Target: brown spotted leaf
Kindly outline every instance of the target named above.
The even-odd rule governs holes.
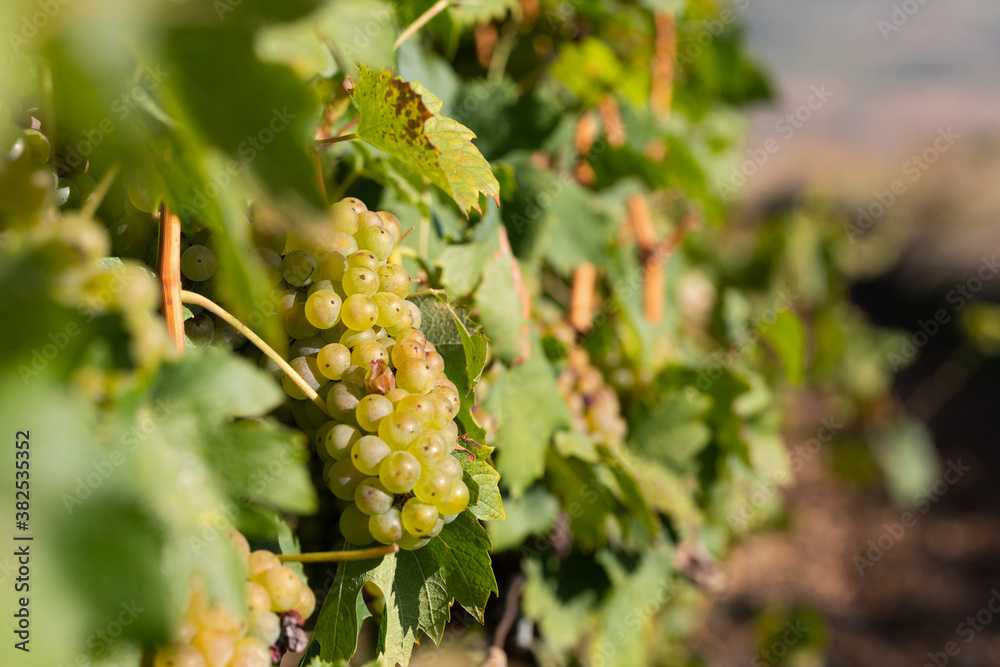
[[[479,210],[479,194],[483,193],[499,202],[499,185],[488,163],[471,141],[476,136],[473,132],[453,119],[440,115],[441,101],[417,83],[408,83],[397,77],[389,70],[375,70],[363,65],[359,67],[354,96],[361,115],[356,133],[360,138],[401,161],[452,196],[462,211]]]

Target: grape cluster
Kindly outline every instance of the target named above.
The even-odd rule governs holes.
[[[584,348],[573,346],[567,350],[566,368],[562,371],[557,380],[557,384],[560,394],[570,409],[574,430],[591,435],[595,441],[605,444],[614,444],[623,441],[627,433],[627,425],[622,416],[617,394],[612,387],[607,385],[600,370],[591,364],[590,357]]]
[[[281,615],[298,615],[298,620],[307,618],[315,611],[316,599],[314,594],[292,569],[282,566],[275,554],[265,550],[251,551],[246,539],[234,530],[231,538],[246,568],[246,614],[237,614],[221,605],[209,605],[204,590],[195,584],[185,615],[176,630],[173,644],[157,650],[152,667],[270,667],[278,658],[272,647],[278,642],[282,628]]]
[[[288,364],[325,400],[328,416],[286,375],[264,356],[260,362],[280,378],[284,389],[296,402],[291,409],[296,422],[306,430],[316,429],[312,439],[324,462],[324,480],[336,497],[351,503],[341,514],[340,531],[349,542],[359,545],[376,541],[412,550],[423,546],[470,503],[461,463],[450,454],[457,447],[458,431],[454,419],[461,405],[457,388],[444,374],[444,359],[420,330],[421,311],[408,299],[412,283],[405,267],[388,259],[402,237],[400,221],[391,213],[369,211],[359,199],[349,198],[332,205],[329,226],[319,238],[295,238],[269,217],[257,217],[252,223],[253,254],[268,268],[279,290],[278,305],[291,344]]]

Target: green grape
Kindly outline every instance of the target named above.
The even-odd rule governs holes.
[[[207,312],[202,312],[184,321],[185,334],[191,344],[195,347],[204,347],[210,345],[214,337],[215,329],[214,322],[211,317]]]
[[[316,292],[322,290],[334,291],[339,297],[340,295],[332,280],[327,279],[322,279],[313,281],[306,289],[307,301],[309,296],[311,296]]]
[[[345,332],[350,330],[340,321],[330,329],[322,330],[318,331],[320,336],[326,343],[339,343],[340,339]]]
[[[344,273],[348,267],[346,259],[340,252],[329,252],[318,258],[317,276],[321,278],[333,281],[340,281]]]
[[[250,623],[249,634],[269,646],[274,644],[280,635],[281,630],[280,619],[277,614],[269,612],[252,617]]]
[[[329,380],[319,372],[318,365],[315,359],[311,357],[296,357],[288,363],[314,391],[318,389]],[[298,385],[287,374],[282,377],[281,384],[290,397],[297,399],[302,400],[309,398]]]
[[[339,318],[342,305],[342,299],[332,290],[318,290],[308,297],[304,307],[304,311],[308,322],[318,329],[328,329],[335,325]]]
[[[435,351],[429,351],[426,355],[425,361],[436,375],[443,374],[445,365],[443,357]]]
[[[356,419],[361,428],[369,432],[376,432],[379,424],[383,418],[391,414],[393,410],[392,404],[385,396],[377,394],[370,394],[361,399],[356,409]]]
[[[396,387],[391,390],[385,394],[386,399],[387,398],[396,406],[400,400],[406,396],[411,395],[406,390]]]
[[[404,449],[414,442],[423,429],[419,420],[413,415],[407,412],[394,411],[391,415],[384,418],[379,425],[379,435],[394,449]]]
[[[237,642],[236,650],[232,659],[226,667],[271,667],[270,649],[261,642],[253,638],[245,637]],[[256,642],[255,647],[248,647],[247,642]]]
[[[372,361],[379,360],[388,363],[388,356],[385,350],[377,340],[362,341],[353,349],[351,359],[352,365],[356,365],[362,368],[369,368]]]
[[[355,294],[350,296],[344,301],[341,316],[344,323],[348,328],[359,331],[370,328],[375,324],[378,314],[378,309],[375,303],[370,297],[360,294]]]
[[[432,425],[436,428],[440,429],[446,427],[448,422],[452,421],[458,413],[460,409],[460,400],[457,396],[450,393],[445,390],[435,389],[427,394],[434,404],[435,408],[435,419]]]
[[[376,338],[376,333],[373,327],[359,331],[346,329],[340,338],[340,343],[352,350],[360,344],[367,341],[374,341]]]
[[[303,583],[294,570],[286,566],[267,569],[261,583],[267,590],[271,598],[271,611],[278,612],[284,612],[289,610],[296,604],[300,597]]]
[[[380,267],[380,263],[377,257],[369,251],[365,250],[359,250],[348,257],[347,260],[348,267],[353,268],[366,268],[377,272]]]
[[[196,282],[201,282],[207,280],[213,276],[217,269],[217,262],[214,254],[208,247],[201,245],[192,245],[181,255],[180,266],[182,274],[189,279]]]
[[[353,446],[351,452],[351,459],[357,469],[366,475],[371,476],[378,474],[381,462],[392,452],[389,445],[379,437],[372,435],[367,435],[360,438]]]
[[[384,513],[390,509],[394,501],[394,495],[388,492],[377,477],[370,477],[359,484],[355,491],[354,501],[358,509],[366,515],[375,515]]]
[[[351,365],[351,353],[350,349],[343,345],[338,343],[329,343],[321,348],[317,353],[316,359],[319,370],[324,376],[331,380],[341,380],[344,371]]]
[[[319,330],[309,322],[305,312],[305,302],[294,304],[285,314],[283,320],[286,332],[291,338],[298,339],[304,339],[311,338],[317,335]]]
[[[340,201],[330,206],[330,216],[332,228],[339,232],[347,233],[353,235],[359,230],[358,214],[350,203],[345,201]]]
[[[405,331],[413,327],[414,321],[413,315],[408,305],[410,302],[404,300],[405,307],[398,324],[395,328],[389,330],[390,335],[397,338],[401,332]]]
[[[414,487],[413,491],[417,498],[426,503],[436,504],[449,497],[454,480],[439,468],[428,468],[422,465],[422,473]]]
[[[316,356],[321,349],[325,346],[325,341],[319,336],[314,336],[309,338],[294,341],[290,347],[288,356],[292,358],[300,356]]]
[[[359,230],[370,227],[377,227],[384,228],[384,223],[379,214],[373,211],[365,211],[360,213],[359,214]]]
[[[92,176],[85,172],[75,172],[67,176],[67,179],[73,182],[77,187],[79,193],[80,201],[84,202],[88,201],[96,188],[96,182]]]
[[[258,360],[258,366],[269,374],[275,379],[280,381],[280,379],[283,374],[281,367],[272,359],[267,355],[262,355]]]
[[[356,294],[362,294],[370,297],[376,293],[379,282],[376,272],[369,268],[363,267],[353,267],[346,270],[342,279],[342,285],[345,292],[348,296]]]
[[[267,214],[259,214],[250,224],[250,237],[251,245],[255,248],[267,249],[279,255],[284,254],[286,243],[286,231],[280,220]]]
[[[405,308],[403,300],[394,294],[386,292],[381,292],[376,294],[372,297],[378,309],[378,316],[376,322],[377,326],[388,328],[398,326]]]
[[[397,365],[396,374],[396,384],[412,393],[427,393],[433,389],[437,375],[425,361],[413,358],[404,360],[401,364]]]
[[[444,524],[448,524],[455,520],[458,516],[458,514],[454,514],[448,515],[441,514],[440,517],[443,521]],[[440,513],[440,508],[439,511]]]
[[[379,291],[393,294],[403,299],[407,297],[410,291],[411,285],[411,281],[407,271],[404,267],[398,264],[388,263],[383,266],[378,267],[377,272],[379,280]]]
[[[402,536],[402,525],[400,512],[395,508],[390,508],[387,512],[369,517],[369,530],[374,539],[379,542],[385,544],[392,544],[398,542]]]
[[[363,433],[357,428],[349,424],[332,421],[329,423],[334,424],[327,432],[323,444],[323,449],[331,460],[338,460],[348,456],[354,444],[362,437]]]
[[[112,251],[118,257],[129,257],[144,260],[150,247],[156,244],[158,233],[158,228],[156,223],[150,216],[141,214],[134,214],[121,219],[112,225],[109,229],[111,239]]]
[[[326,241],[323,247],[323,254],[338,254],[345,258],[353,254],[359,250],[357,242],[353,235],[347,233],[335,232]]]
[[[401,340],[397,338],[391,356],[393,364],[398,368],[406,361],[412,359],[422,361],[426,358],[426,353],[423,345],[416,341],[407,339]]]
[[[344,382],[340,382],[335,384],[333,388],[327,396],[327,406],[329,411],[333,417],[341,421],[353,421],[355,412],[361,398],[365,395],[364,389]]]
[[[437,508],[441,515],[446,515],[459,514],[465,510],[468,506],[470,498],[469,490],[465,483],[457,479],[453,484],[448,496],[442,501],[437,504]]]
[[[277,312],[284,317],[296,304],[304,304],[305,298],[301,293],[294,289],[288,289],[278,292],[275,296],[275,304]]]
[[[444,438],[446,444],[450,443],[452,444],[456,443],[459,434],[458,431],[458,427],[456,423],[451,421],[439,431]]]
[[[398,245],[402,237],[402,232],[401,225],[397,217],[392,213],[385,211],[380,211],[376,213],[382,219],[382,226],[390,233],[394,245]]]
[[[345,500],[352,500],[355,489],[367,476],[357,470],[350,456],[327,463],[324,467],[324,479],[327,485],[336,497]]]
[[[382,461],[378,474],[380,480],[387,490],[392,493],[405,493],[410,491],[419,479],[421,471],[420,464],[413,455],[405,451],[394,451]]]
[[[206,628],[200,630],[192,640],[192,646],[199,650],[204,658],[207,667],[225,667],[232,658],[235,651],[235,639],[229,634],[222,630],[213,628]]]
[[[362,392],[362,395],[367,394],[365,383],[367,375],[367,370],[357,365],[351,365],[345,371],[342,378],[342,382],[352,385]]]
[[[301,287],[308,285],[314,279],[318,264],[316,258],[311,254],[301,250],[293,250],[285,255],[282,261],[282,271],[285,281],[294,286]]]
[[[408,300],[404,300],[404,304],[411,316],[413,322],[409,326],[416,329],[420,329],[422,322],[422,316],[421,312],[416,304]]]
[[[291,409],[292,415],[295,422],[301,429],[306,430],[310,428],[310,420],[305,408],[306,400],[301,399],[297,399],[292,402]]]
[[[438,511],[432,504],[428,504],[416,498],[410,498],[404,505],[401,514],[402,523],[405,530],[419,537],[426,537],[436,526],[438,519]]]
[[[433,401],[421,394],[416,394],[412,393],[399,401],[396,409],[405,412],[412,414],[418,418],[424,428],[426,428],[434,421],[435,415],[435,407]]]
[[[368,227],[361,227],[355,237],[359,249],[368,250],[377,256],[380,261],[385,261],[393,249],[394,245],[391,235],[382,226],[372,226]]]
[[[405,531],[398,543],[400,549],[404,550],[411,551],[421,548],[431,541],[426,538],[420,538]]]
[[[447,452],[447,446],[444,440],[437,431],[423,431],[407,448],[418,460],[423,465],[438,465]]]
[[[352,505],[344,509],[339,520],[339,528],[342,536],[351,544],[360,546],[368,544],[374,540],[369,529],[369,516],[361,511],[358,506]],[[362,488],[363,485],[357,488]]]
[[[68,209],[79,208],[80,204],[79,192],[75,183],[65,178],[59,178],[54,193],[54,202],[58,207]]]
[[[462,465],[454,456],[446,455],[436,462],[437,464],[437,468],[440,470],[452,480],[462,480],[464,472]]]
[[[270,283],[274,287],[280,284],[283,278],[282,273],[282,258],[278,253],[268,248],[255,248],[249,253],[259,265],[263,267]]]
[[[354,197],[348,197],[341,200],[341,201],[350,205],[357,214],[368,210],[367,206],[359,199]]]
[[[435,525],[427,535],[427,538],[430,539],[437,536],[442,530],[445,524],[445,522],[442,515],[439,512],[438,518]]]
[[[31,165],[40,166],[47,164],[51,157],[52,151],[51,144],[47,136],[38,130],[34,129],[25,129],[22,135],[25,141],[26,147],[25,153],[27,156]]]
[[[405,340],[414,341],[420,344],[422,348],[426,351],[425,347],[428,343],[425,335],[421,330],[410,327],[403,330],[395,336],[398,342],[401,342]]]
[[[305,402],[304,416],[308,425],[311,429],[317,429],[326,423],[329,419],[327,413],[314,402],[310,400]],[[321,387],[317,392],[320,399],[325,403],[327,394],[332,389],[332,385],[326,384]]]
[[[207,663],[198,649],[193,646],[187,645],[177,645],[166,648],[162,648],[157,651],[153,663],[153,667],[206,667]]]
[[[319,456],[325,462],[333,459],[326,450],[325,446],[326,438],[332,428],[339,423],[334,420],[328,420],[319,425],[316,431],[312,436],[311,441]]]

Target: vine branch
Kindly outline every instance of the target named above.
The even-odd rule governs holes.
[[[300,554],[276,554],[280,562],[298,562],[307,563],[365,560],[393,554],[399,551],[398,543],[385,546],[362,549],[322,552],[316,552]]]
[[[284,373],[305,393],[308,398],[322,410],[325,414],[330,415],[325,402],[317,393],[289,364],[262,339],[248,327],[235,317],[213,301],[197,293],[183,290],[180,295],[184,303],[200,306],[220,317],[236,329],[255,345],[266,355],[279,366]]]
[[[162,289],[163,312],[169,337],[177,349],[182,355],[185,349],[185,337],[181,304],[180,257],[180,222],[178,217],[170,212],[165,203],[160,204],[159,273]]]
[[[427,10],[405,29],[400,34],[397,38],[393,46],[393,50],[397,50],[403,43],[445,9],[451,4],[451,0],[439,0]]]
[[[327,145],[357,139],[358,135],[355,133],[350,133],[348,134],[335,136],[317,140],[315,142],[318,146]]]

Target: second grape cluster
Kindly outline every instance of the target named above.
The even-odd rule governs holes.
[[[317,235],[294,234],[268,217],[258,217],[251,223],[255,254],[271,272],[279,288],[278,306],[291,341],[289,364],[325,402],[325,412],[309,399],[304,391],[265,356],[261,362],[277,376],[281,374],[283,388],[294,400],[295,421],[315,428],[314,443],[325,463],[324,480],[336,497],[352,503],[341,513],[340,530],[349,543],[361,545],[375,541],[413,550],[424,545],[468,505],[470,496],[461,464],[453,455],[459,436],[454,419],[460,407],[459,391],[444,373],[444,359],[421,331],[421,311],[407,299],[412,284],[405,267],[388,259],[402,238],[401,224],[392,213],[369,211],[359,199],[349,198],[332,205],[329,223]]]

